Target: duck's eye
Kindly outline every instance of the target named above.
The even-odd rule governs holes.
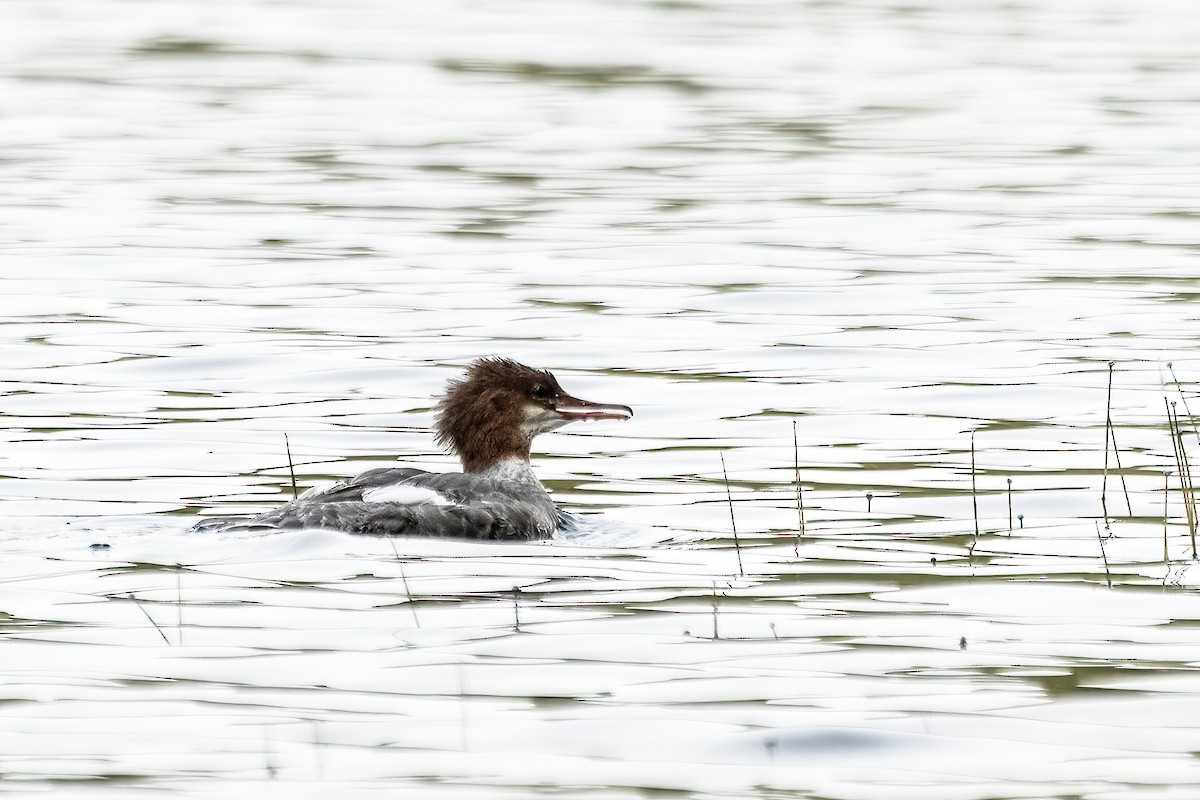
[[[549,387],[541,384],[533,386],[532,392],[533,396],[540,399],[548,399],[552,397],[554,393]]]

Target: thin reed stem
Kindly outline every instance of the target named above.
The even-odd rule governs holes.
[[[731,520],[731,526],[734,539],[740,576],[744,576],[744,570],[740,545],[740,540],[738,535],[734,513],[734,509],[729,482],[724,459],[723,453],[719,453],[725,485]]]
[[[180,646],[183,646],[182,602],[181,599],[181,583],[182,565],[177,563],[176,570],[176,586],[177,636]]]
[[[1186,449],[1183,445],[1183,434],[1177,411],[1175,415],[1176,421],[1175,427],[1180,440],[1180,448],[1183,454],[1185,464],[1188,468],[1188,487],[1192,512],[1192,518],[1200,525],[1200,514],[1197,509],[1197,503],[1194,491],[1194,486],[1191,481],[1190,466],[1187,459]],[[1168,366],[1184,407],[1194,436],[1200,441],[1200,431],[1197,427],[1196,419],[1192,414],[1185,394],[1173,368],[1173,363],[1168,362]]]
[[[1193,433],[1200,440],[1200,430],[1197,430],[1195,419],[1187,402],[1186,395],[1183,391],[1181,384],[1175,374],[1173,363],[1169,362],[1167,365],[1171,373],[1172,377],[1184,406],[1187,415],[1192,425]]]
[[[977,495],[976,472],[975,431],[971,432],[971,484],[973,511],[975,534],[975,540],[977,543],[980,533]],[[974,549],[974,543],[971,548]]]
[[[298,499],[298,491],[296,478],[292,456],[290,449],[290,443],[287,432],[285,435],[285,447],[287,455],[293,495],[294,500]]]
[[[1117,468],[1117,473],[1120,478],[1123,492],[1126,502],[1128,515],[1132,517],[1132,508],[1122,464],[1120,459],[1119,448],[1116,441],[1115,428],[1112,428],[1110,432],[1113,446],[1113,451]]]
[[[315,767],[317,781],[323,782],[325,777],[324,769],[325,765],[324,752],[325,744],[322,737],[321,726],[321,721],[316,719],[306,720],[311,724],[312,732],[313,762]]]
[[[418,629],[422,628],[419,618],[415,602],[411,593],[405,572],[393,537],[389,536],[387,538],[393,551],[394,556],[398,564],[399,569],[410,610],[414,618],[414,623]]]
[[[716,640],[720,639],[718,620],[718,595],[715,580],[712,584],[712,606],[713,628],[713,639]]]
[[[1096,530],[1103,562],[1105,568],[1106,580],[1108,588],[1112,589],[1112,578],[1104,546],[1104,539],[1100,531],[1099,525],[1097,521],[1096,526]]]
[[[1132,508],[1125,477],[1121,463],[1112,416],[1112,402],[1113,380],[1115,361],[1108,361],[1108,382],[1106,406],[1106,428],[1104,474],[1102,489],[1102,507],[1107,525],[1108,517],[1108,512],[1106,500],[1106,494],[1109,465],[1108,457],[1110,440],[1127,507],[1128,516],[1132,516]]]
[[[792,423],[793,431],[795,490],[798,519],[798,526],[795,544],[795,556],[799,557],[799,547],[801,539],[805,533],[805,517],[802,488],[800,476],[797,425],[794,419]]]
[[[152,617],[133,593],[128,593],[126,598],[133,602],[145,616],[150,623],[156,630],[167,645],[172,646],[163,629],[156,623]]]
[[[278,776],[278,771],[273,762],[272,758],[273,750],[270,727],[263,726],[263,746],[264,766],[268,779],[274,779]]]
[[[1012,489],[1013,482],[1012,478],[1007,478],[1007,490],[1008,512],[1008,529],[1011,536],[1013,528],[1013,512]]]
[[[1106,498],[1109,464],[1109,449],[1112,430],[1111,417],[1111,404],[1113,373],[1114,362],[1108,361],[1108,382],[1106,408],[1104,455],[1103,475],[1101,501],[1103,514],[1107,524],[1108,512]]]
[[[1182,429],[1175,403],[1171,403],[1171,412],[1174,419],[1174,426],[1182,467],[1181,488],[1185,505],[1189,511],[1191,540],[1193,547],[1193,558],[1197,557],[1196,538],[1196,530],[1200,523],[1200,516],[1197,512],[1194,490],[1194,486],[1190,463],[1185,445]]]
[[[1189,459],[1183,444],[1182,433],[1178,429],[1178,419],[1176,423],[1183,465],[1185,483],[1181,483],[1181,489],[1185,506],[1189,509],[1190,527],[1190,539],[1192,546],[1192,555],[1193,559],[1197,558],[1197,547],[1196,538],[1197,528],[1200,524],[1198,517],[1194,492],[1194,486]]]
[[[1178,428],[1178,422],[1174,413],[1174,405],[1164,398],[1168,420],[1169,432],[1173,447],[1180,484],[1181,496],[1183,500],[1190,538],[1192,544],[1193,558],[1197,556],[1196,537],[1196,525],[1195,510],[1189,497],[1189,492],[1191,485],[1190,472],[1183,444],[1182,435]]]
[[[1164,564],[1169,565],[1168,536],[1169,504],[1169,471],[1164,471],[1164,488],[1163,495],[1164,499],[1163,506],[1163,546]]]

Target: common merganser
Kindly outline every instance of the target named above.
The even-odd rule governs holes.
[[[630,419],[632,411],[628,406],[594,403],[568,395],[549,371],[537,370],[507,358],[491,357],[475,360],[460,379],[451,380],[436,410],[435,439],[458,455],[464,468],[462,473],[433,473],[411,468],[376,468],[325,489],[312,488],[296,499],[243,524],[279,528],[320,528],[367,534],[490,539],[529,540],[549,537],[571,518],[557,507],[533,472],[529,459],[532,438],[577,420]]]

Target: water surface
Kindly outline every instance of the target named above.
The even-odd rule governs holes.
[[[1189,419],[1197,383],[1199,10],[1185,2],[631,2],[454,0],[437,8],[388,2],[14,2],[0,11],[2,326],[6,370],[0,429],[0,635],[3,639],[0,771],[10,794],[293,797],[298,787],[365,796],[516,797],[567,792],[578,797],[1047,798],[1187,798],[1197,786],[1196,572],[1174,468],[1163,397]],[[582,536],[522,546],[364,539],[325,532],[197,537],[186,532],[198,515],[255,512],[289,496],[285,432],[303,487],[396,462],[452,469],[429,438],[430,406],[465,362],[493,353],[553,369],[570,392],[636,408],[630,423],[572,427],[539,440],[536,469],[566,508],[595,515]],[[1110,360],[1116,454],[1104,455]],[[736,549],[718,454],[724,454],[741,550]],[[799,461],[806,527],[798,538],[794,461]]]

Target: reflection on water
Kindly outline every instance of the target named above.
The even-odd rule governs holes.
[[[210,776],[260,796],[312,779],[391,796],[397,785],[444,797],[522,797],[544,785],[624,798],[658,789],[705,797],[800,792],[810,796],[937,797],[1165,795],[1200,782],[1195,773],[1194,576],[1174,468],[1162,399],[1197,404],[1196,96],[1200,10],[1182,1],[896,4],[876,2],[453,2],[438,8],[382,2],[15,2],[6,4],[0,55],[4,355],[0,633],[6,640],[1,773],[37,790],[64,779],[185,793]],[[591,516],[587,530],[551,544],[482,547],[450,542],[385,542],[321,533],[188,537],[196,513],[248,513],[287,495],[286,432],[305,486],[402,460],[435,470],[454,466],[428,435],[432,401],[462,363],[495,352],[555,370],[577,392],[635,406],[634,421],[542,436],[536,468],[564,505]],[[1104,465],[1108,362],[1116,362],[1111,406],[1120,459]],[[743,569],[739,570],[717,453],[726,454]],[[806,527],[798,539],[793,459],[800,461]],[[980,536],[975,536],[969,433],[974,430]],[[1116,589],[1108,592],[1098,530]]]

